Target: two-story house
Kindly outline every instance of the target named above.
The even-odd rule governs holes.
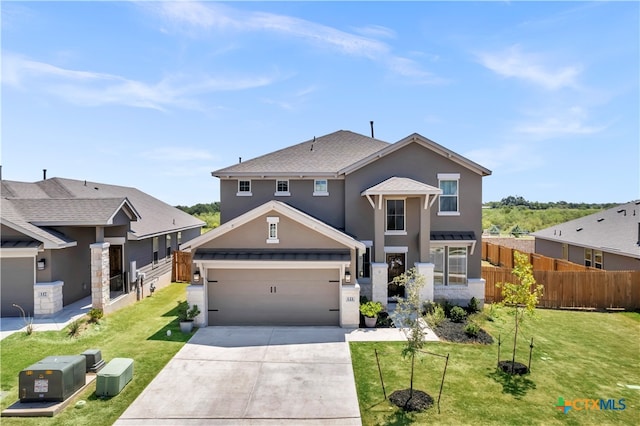
[[[465,306],[473,296],[482,303],[484,296],[479,239],[481,235],[482,176],[491,175],[489,170],[418,134],[413,134],[393,144],[348,131],[339,131],[212,172],[221,182],[221,226],[180,247],[193,253],[195,285],[189,287],[189,301],[205,308],[199,322],[203,325],[279,324],[296,325],[320,324],[353,327],[359,324],[359,295],[387,304],[404,295],[404,289],[393,284],[392,279],[414,266],[428,279],[422,295],[425,300],[446,300]]]

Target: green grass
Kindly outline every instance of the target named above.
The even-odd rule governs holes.
[[[363,425],[441,424],[446,425],[551,425],[555,424],[584,425],[636,424],[640,418],[640,391],[620,386],[625,384],[640,385],[640,313],[608,313],[537,310],[537,319],[526,319],[519,335],[517,361],[528,364],[530,338],[534,338],[531,374],[513,379],[496,371],[498,345],[472,345],[436,342],[428,343],[424,350],[450,357],[440,404],[441,414],[435,406],[420,414],[407,414],[384,399],[375,357],[374,348],[381,354],[380,361],[387,393],[409,387],[409,361],[402,358],[400,354],[403,344],[399,342],[371,342],[350,344]],[[437,400],[444,363],[442,358],[423,354],[417,362],[414,388],[427,392]],[[566,414],[555,408],[559,397],[569,400],[580,398],[625,400],[626,409],[621,411],[570,411]],[[501,359],[511,359],[513,317],[499,309],[494,322],[483,321],[482,326],[496,338],[502,333]]]
[[[177,302],[186,298],[184,284],[172,284],[132,306],[120,310],[101,319],[98,324],[87,324],[77,337],[68,337],[68,329],[60,331],[34,332],[30,337],[23,333],[16,333],[0,342],[0,384],[2,392],[1,408],[5,409],[18,400],[18,375],[20,371],[47,356],[54,355],[77,355],[88,349],[100,349],[104,360],[108,361],[116,357],[134,358],[134,378],[119,395],[108,399],[100,399],[95,396],[95,381],[64,410],[53,418],[13,418],[3,417],[0,422],[3,426],[14,425],[111,425],[116,420],[191,336],[180,333],[177,318]],[[84,408],[74,408],[76,400],[86,400]],[[169,338],[166,334],[168,329],[173,333]]]

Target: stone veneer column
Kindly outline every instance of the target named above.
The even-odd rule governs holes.
[[[90,245],[91,255],[91,285],[92,307],[98,309],[105,311],[110,301],[110,291],[109,248],[110,244],[105,241],[100,243],[94,243]]]
[[[359,314],[359,307],[360,287],[358,283],[353,284],[342,284],[340,287],[340,326],[344,328],[358,328],[360,319]]]
[[[46,282],[36,283],[34,286],[34,316],[39,315],[50,315],[58,312],[63,309],[63,295],[62,288],[64,284],[63,281],[56,281],[54,282]]]
[[[372,289],[372,300],[375,301],[380,302],[386,310],[388,299],[388,265],[385,263],[371,263],[372,273],[371,281]]]
[[[425,277],[425,283],[420,292],[420,297],[421,301],[434,301],[434,263],[421,263],[417,262],[414,264],[417,272]]]

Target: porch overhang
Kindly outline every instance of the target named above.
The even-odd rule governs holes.
[[[473,255],[476,246],[477,240],[473,231],[430,231],[430,239],[431,245],[438,245],[438,244],[463,247],[464,246],[470,247],[470,255]]]
[[[382,210],[382,200],[384,196],[419,196],[424,195],[425,199],[423,208],[426,210],[434,204],[438,196],[442,194],[442,190],[432,186],[409,178],[397,177],[392,177],[363,191],[360,196],[366,196],[368,201],[375,210],[376,204],[372,197],[378,196],[377,208]]]

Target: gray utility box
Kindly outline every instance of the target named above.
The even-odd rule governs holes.
[[[105,366],[105,362],[102,358],[100,349],[89,349],[80,354],[86,357],[86,373],[91,372],[95,373]]]
[[[103,368],[97,373],[96,382],[96,396],[112,396],[116,395],[132,380],[133,374],[133,368],[134,360],[129,358],[114,358]]]
[[[53,401],[63,401],[72,395],[79,389],[85,385],[86,363],[85,357],[81,355],[74,356],[50,356],[30,366],[19,373],[19,394],[20,402]]]

